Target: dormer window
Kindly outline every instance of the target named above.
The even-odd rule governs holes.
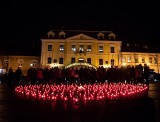
[[[97,34],[99,40],[100,39],[104,39],[104,34],[101,32]]]
[[[64,31],[60,31],[62,32],[59,32],[59,38],[65,38],[66,33]]]
[[[148,49],[148,45],[143,45],[143,48]]]
[[[54,38],[55,34],[53,31],[50,31],[46,34],[48,34],[48,38]]]
[[[113,40],[111,39],[115,40],[116,35],[113,33],[111,33],[107,36],[109,36],[109,39]]]
[[[136,47],[140,47],[140,45],[136,44],[133,45]]]
[[[129,47],[131,45],[128,43],[126,43],[126,46]]]

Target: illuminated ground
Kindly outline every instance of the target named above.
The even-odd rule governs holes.
[[[20,96],[23,97],[22,99],[30,98],[38,100],[43,100],[62,101],[76,102],[83,101],[96,101],[113,100],[117,100],[134,99],[144,97],[148,91],[148,87],[144,84],[137,84],[139,85],[120,83],[113,83],[111,84],[105,83],[101,84],[92,84],[86,85],[88,84],[81,85],[73,84],[67,85],[69,84],[63,84],[59,85],[55,84],[48,84],[42,85],[44,84],[36,85],[20,85],[15,88],[15,92]]]
[[[140,99],[123,100],[95,101],[91,101],[85,102],[82,104],[69,104],[68,101],[65,105],[63,101],[41,100],[37,100],[23,99],[15,94],[15,91],[12,89],[10,89],[5,85],[0,84],[0,122],[91,122],[89,121],[96,122],[100,122],[98,121],[105,122],[144,122],[148,121],[153,122],[159,122],[160,120],[159,116],[160,114],[160,83],[152,83],[149,88],[148,97],[147,97]]]

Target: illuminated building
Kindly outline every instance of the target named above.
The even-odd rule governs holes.
[[[0,74],[2,71],[2,69],[6,71],[11,67],[12,67],[14,71],[20,66],[25,76],[27,74],[27,70],[31,67],[43,67],[41,68],[49,67],[49,68],[58,66],[60,68],[82,65],[96,68],[100,66],[106,67],[116,66],[120,67],[129,65],[131,66],[135,66],[140,64],[144,65],[145,64],[149,65],[150,69],[152,69],[159,74],[160,69],[159,66],[160,55],[159,51],[151,49],[146,45],[142,45],[141,47],[137,44],[132,44],[128,43],[124,44],[114,32],[110,31],[91,31],[71,30],[53,30],[44,35],[41,39],[41,56],[33,55],[33,50],[30,55],[25,55],[22,51],[21,55],[16,54],[8,54],[6,55],[1,52],[0,59]],[[144,50],[138,50],[142,48]]]
[[[35,68],[39,67],[39,57],[37,56],[20,56],[14,55],[16,56],[11,55],[9,56],[0,56],[0,67],[1,71],[0,69],[0,74],[3,73],[7,72],[9,69],[10,67],[11,69],[12,67],[13,71],[17,71],[16,70],[19,66],[22,70],[23,75],[26,76],[27,74],[27,70],[31,67],[35,67]]]
[[[156,72],[159,73],[159,53],[152,51],[153,52],[148,51],[148,47],[146,46],[142,47],[147,50],[136,50],[136,45],[134,45],[133,50],[126,50],[127,48],[131,49],[131,47],[128,43],[126,47],[122,44],[122,42],[119,38],[114,32],[110,31],[91,31],[71,30],[52,30],[47,33],[41,40],[42,44],[41,51],[41,58],[40,63],[42,67],[55,67],[57,66],[61,68],[66,67],[68,67],[74,65],[79,65],[83,63],[85,65],[92,65],[96,67],[102,66],[105,67],[118,66],[118,67],[130,65],[131,66],[135,66],[142,63],[142,67],[145,64],[149,65],[150,69],[152,69]]]
[[[160,69],[160,61],[159,63],[160,59],[160,54],[158,50],[153,47],[152,48],[146,45],[142,44],[138,43],[140,44],[132,43],[133,44],[129,43],[126,43],[125,45],[124,43],[121,49],[122,51],[121,58],[122,66],[128,66],[126,65],[135,66],[141,64],[143,67],[145,63],[146,64],[151,68],[149,69],[153,69],[155,72],[159,73]]]
[[[42,43],[41,52],[41,66],[44,67],[53,67],[57,66],[63,68],[61,67],[66,67],[72,64],[78,63],[79,64],[89,65],[89,64],[94,66],[97,67],[101,66],[106,67],[117,66],[121,64],[119,55],[121,54],[121,42],[117,37],[112,31],[100,31],[102,32],[94,31],[80,31],[76,30],[76,31],[72,30],[68,31],[67,30],[65,31],[50,31],[47,36],[41,39]]]

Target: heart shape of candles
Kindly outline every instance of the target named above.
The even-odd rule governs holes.
[[[42,84],[36,85],[38,84],[32,85],[20,85],[15,87],[15,91],[16,93],[25,97],[29,97],[33,99],[42,100],[64,101],[71,101],[75,102],[86,101],[95,101],[110,100],[133,99],[140,98],[145,95],[148,91],[148,86],[145,84],[140,84],[134,85],[136,84],[118,83],[110,83],[112,84],[105,83],[101,84],[95,83],[97,84],[86,84],[82,85],[74,84]]]

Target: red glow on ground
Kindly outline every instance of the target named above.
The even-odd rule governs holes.
[[[22,86],[22,85],[16,87],[15,89],[16,93],[17,93],[23,96],[27,96],[35,99],[42,100],[64,101],[71,101],[75,102],[84,101],[88,101],[99,100],[97,101],[106,100],[110,100],[129,99],[135,99],[145,95],[148,91],[148,87],[144,84],[133,85],[133,84],[118,83],[114,83],[110,84],[105,83],[103,84],[96,84],[90,85],[92,84],[86,85],[88,84],[82,85],[72,84],[68,85],[64,84],[59,85],[57,84],[50,84],[30,85],[26,85]]]

